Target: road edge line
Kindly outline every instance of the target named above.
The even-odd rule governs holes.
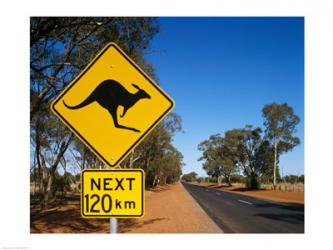
[[[194,205],[195,203],[197,207],[205,214],[206,214],[207,218],[213,223],[211,224],[214,224],[216,228],[217,228],[222,232],[215,232],[218,233],[225,233],[221,227],[217,225],[213,219],[211,217],[204,209],[199,203],[186,188],[180,180],[180,183],[189,196],[191,200],[192,199],[194,203]]]

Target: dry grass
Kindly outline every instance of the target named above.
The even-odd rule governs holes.
[[[302,183],[293,183],[295,184],[289,183],[278,183],[276,187],[276,190],[284,192],[304,192],[304,184]],[[194,182],[193,183],[193,184],[209,187],[217,186],[217,183],[201,182],[202,183]],[[261,184],[261,189],[266,190],[273,190],[273,184]],[[244,183],[232,183],[232,187],[241,189],[242,188],[246,188]],[[225,186],[227,186],[224,184],[219,184]]]

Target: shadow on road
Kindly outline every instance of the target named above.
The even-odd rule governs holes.
[[[304,213],[304,205],[302,205],[294,203],[282,203],[284,204],[270,203],[267,202],[263,203],[258,203],[253,206],[260,208],[265,208],[269,209],[271,208],[275,208],[283,210],[287,210],[291,211],[300,212]]]
[[[291,203],[282,204],[270,203],[262,203],[260,204],[255,204],[254,206],[258,208],[263,208],[268,210],[266,211],[273,211],[270,209],[279,209],[277,210],[281,212],[270,213],[272,212],[266,212],[268,213],[263,212],[255,214],[255,216],[263,217],[266,218],[279,221],[283,221],[288,222],[294,224],[304,224],[304,205],[297,204]]]
[[[254,215],[257,216],[266,218],[279,221],[283,221],[294,224],[303,224],[304,222],[304,216],[300,214],[282,214],[264,213],[259,213]]]
[[[262,191],[266,191],[266,189],[260,189],[254,190],[244,187],[231,186],[223,184],[218,186],[214,185],[210,185],[206,187],[213,187],[217,189],[228,190],[226,191],[240,192],[244,192],[249,191],[254,192],[258,192],[258,193]]]

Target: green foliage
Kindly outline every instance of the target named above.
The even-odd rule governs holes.
[[[273,183],[273,163],[272,163],[267,171],[260,176],[260,182],[268,184],[269,183]],[[282,180],[280,173],[279,165],[277,165],[276,172],[276,178],[277,182],[281,182]]]
[[[244,175],[248,178],[247,184],[249,188],[254,189],[258,187],[258,178],[265,170],[266,164],[261,158],[265,157],[265,154],[267,150],[266,145],[262,139],[261,134],[261,130],[259,127],[255,128],[249,125],[246,125],[245,128],[239,129],[234,129],[230,130],[225,133],[225,137],[226,145],[231,153],[233,159],[242,170]]]
[[[296,176],[298,175],[287,175],[283,177],[282,180],[282,181],[293,184],[296,183],[304,183],[304,175]]]
[[[78,175],[77,173],[74,177],[75,182],[80,182],[80,172]]]
[[[264,120],[265,132],[265,136],[270,142],[274,149],[274,154],[273,177],[273,182],[274,188],[276,185],[276,172],[278,159],[281,154],[292,150],[296,145],[300,144],[300,139],[293,134],[296,132],[296,125],[300,122],[300,118],[294,114],[293,108],[286,103],[280,105],[275,103],[271,103],[264,106],[262,111]]]
[[[253,176],[249,176],[251,177],[246,177],[246,183],[245,181],[246,185],[246,188],[250,190],[255,190],[260,189],[261,185],[260,182],[257,177]]]
[[[57,191],[59,191],[63,193],[61,194],[65,194],[66,191],[71,191],[71,184],[74,183],[75,183],[75,178],[72,174],[67,172],[62,175],[61,175],[57,172],[56,172],[54,177],[55,177],[51,188],[52,190],[53,196],[55,196]]]
[[[265,132],[265,137],[272,141],[273,146],[275,142],[277,143],[278,155],[282,154],[283,152],[287,152],[291,150],[300,143],[300,139],[292,135],[296,132],[296,125],[300,122],[300,118],[294,114],[293,108],[286,103],[280,105],[275,103],[265,105],[262,111],[264,120]]]
[[[38,169],[36,168],[32,168],[30,172],[30,182],[34,182],[38,181],[38,175],[39,177]]]
[[[247,184],[251,189],[255,189],[259,187],[260,176],[270,176],[272,172],[272,168],[274,159],[274,151],[268,140],[264,139],[261,135],[262,131],[259,127],[255,128],[247,124],[244,128],[238,129],[227,130],[223,138],[219,135],[214,135],[199,145],[199,149],[203,151],[203,155],[199,160],[205,159],[203,166],[208,175],[218,177],[219,174],[224,176],[224,180],[229,184],[231,184],[232,176],[236,174],[239,168],[248,179]]]
[[[196,181],[199,183],[204,182],[204,178],[202,177],[198,177]]]
[[[218,134],[209,137],[209,139],[202,142],[198,145],[198,149],[203,152],[201,158],[200,156],[199,161],[204,161],[203,165],[203,169],[205,170],[208,175],[216,177],[220,180],[220,176],[223,176],[226,182],[230,185],[230,177],[237,171],[237,167],[236,162],[231,152],[225,143],[225,139]]]
[[[218,183],[218,178],[216,176],[212,176],[209,178],[209,182],[212,183]]]
[[[255,152],[254,163],[253,163],[256,168],[258,172],[258,175],[261,175],[262,177],[266,177],[270,178],[273,174],[274,154],[274,149],[267,140],[263,139],[260,144],[258,148]]]
[[[198,174],[195,172],[193,171],[187,174],[185,174],[182,176],[182,180],[188,182],[193,182],[197,180],[197,178]]]
[[[204,141],[199,144],[198,149],[203,151],[202,156],[198,160],[204,160],[203,167],[209,176],[216,178],[218,181],[220,176],[224,176],[224,180],[228,183],[235,181],[241,181],[245,182],[247,187],[251,189],[256,189],[260,188],[260,182],[266,183],[273,181],[274,184],[281,179],[279,172],[279,156],[283,153],[287,152],[300,143],[299,138],[294,136],[296,130],[296,126],[300,121],[299,117],[295,115],[293,109],[285,103],[280,105],[274,103],[263,106],[263,114],[265,129],[265,133],[262,137],[262,129],[259,127],[254,128],[250,125],[246,125],[244,128],[227,130],[222,138],[219,134],[210,136],[209,139]],[[240,176],[234,177],[239,168],[247,179],[243,180]],[[292,175],[284,178],[292,182],[298,181]],[[299,180],[304,182],[304,176]]]
[[[237,174],[232,176],[231,177],[231,182],[234,183],[246,183],[246,177],[245,177],[242,175]]]
[[[304,183],[305,180],[304,175],[300,175],[298,178],[298,182],[303,183]]]

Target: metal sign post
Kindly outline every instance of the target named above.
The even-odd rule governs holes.
[[[117,225],[118,223],[117,218],[112,218],[114,217],[110,218],[110,233],[115,234],[117,233],[117,229],[118,225]]]

